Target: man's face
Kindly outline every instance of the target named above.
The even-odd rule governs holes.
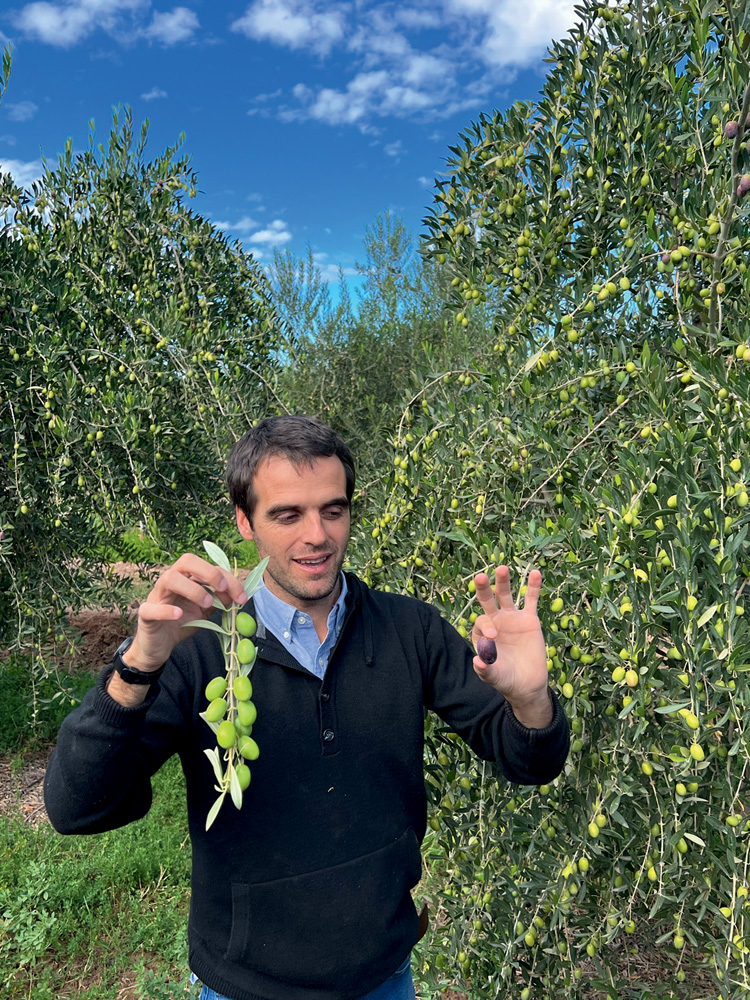
[[[253,485],[257,500],[251,527],[246,516],[237,508],[237,525],[242,536],[255,542],[260,558],[270,557],[264,578],[269,590],[284,601],[298,607],[320,604],[332,607],[337,597],[339,574],[343,563],[350,530],[350,511],[347,499],[345,469],[336,456],[316,458],[312,465],[295,466],[284,456],[272,455],[259,466]]]

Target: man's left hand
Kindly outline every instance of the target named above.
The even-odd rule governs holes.
[[[542,576],[538,570],[532,570],[529,575],[523,608],[516,607],[512,596],[509,567],[502,565],[496,569],[494,594],[487,574],[481,572],[475,576],[476,595],[484,612],[473,625],[472,641],[476,650],[480,638],[494,640],[497,658],[490,665],[477,655],[473,662],[477,676],[504,695],[519,722],[530,728],[544,728],[552,722],[553,712],[548,690],[547,656],[545,642],[537,612]]]

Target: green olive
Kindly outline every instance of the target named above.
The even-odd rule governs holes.
[[[241,754],[245,759],[252,760],[258,759],[259,755],[259,748],[253,737],[246,737],[241,741],[239,748]]]
[[[235,729],[237,733],[238,737],[243,737],[251,735],[252,731],[252,725],[248,725],[244,724],[237,718],[234,722]]]
[[[227,690],[227,680],[223,677],[214,677],[207,685],[205,691],[205,697],[210,701],[221,698]]]
[[[237,645],[237,656],[241,664],[252,664],[256,655],[256,649],[254,644],[249,638],[243,638]]]
[[[229,749],[235,745],[237,737],[236,731],[233,723],[229,720],[225,720],[219,724],[216,736],[218,744],[225,749]],[[249,736],[244,739],[250,739]]]
[[[257,716],[257,709],[252,701],[246,700],[248,701],[241,701],[237,707],[237,713],[239,721],[246,726],[251,726],[255,723]]]
[[[212,722],[217,722],[224,717],[227,711],[227,702],[222,698],[215,698],[210,703],[206,709],[205,714],[207,721]]]
[[[240,764],[236,766],[235,770],[240,786],[243,791],[247,789],[250,783],[251,777],[251,773],[249,767],[245,764]]]
[[[248,676],[237,676],[233,683],[233,691],[236,698],[241,702],[248,701],[252,695],[252,685]]]
[[[239,612],[236,617],[236,629],[242,636],[251,637],[256,633],[256,621],[251,615],[245,612]]]

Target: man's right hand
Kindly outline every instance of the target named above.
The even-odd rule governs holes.
[[[123,656],[124,663],[134,668],[145,671],[156,670],[168,660],[175,646],[197,630],[183,627],[183,623],[198,619],[207,619],[214,613],[212,590],[227,608],[232,604],[245,605],[246,596],[242,583],[234,575],[191,553],[186,553],[161,574],[152,590],[138,610],[138,624],[134,640]],[[149,686],[127,684],[114,672],[108,690],[110,695],[121,704],[129,706],[138,705],[145,697]]]

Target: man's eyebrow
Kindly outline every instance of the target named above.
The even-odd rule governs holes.
[[[293,504],[288,505],[275,505],[269,508],[265,513],[265,517],[275,517],[287,512],[292,512],[301,510],[301,505]],[[344,496],[329,500],[322,504],[320,510],[329,507],[337,506],[349,508],[349,500]]]

